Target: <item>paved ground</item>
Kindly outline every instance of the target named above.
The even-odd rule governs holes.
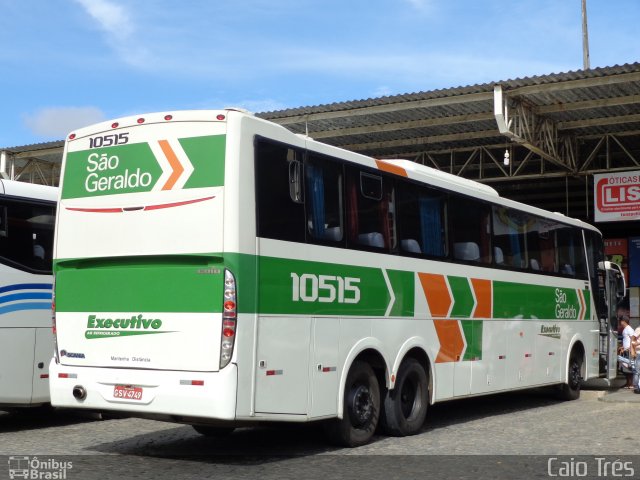
[[[138,419],[104,419],[84,418],[65,412],[45,413],[0,414],[0,479],[7,478],[9,457],[27,456],[32,459],[74,462],[74,468],[67,472],[67,479],[166,478],[257,478],[261,480],[291,478],[359,478],[455,478],[492,479],[549,476],[549,462],[556,457],[570,459],[585,455],[592,464],[596,458],[626,459],[634,469],[635,478],[640,477],[640,457],[633,457],[639,450],[635,428],[628,421],[640,417],[640,395],[614,388],[609,390],[585,390],[578,401],[560,402],[544,391],[522,392],[448,402],[431,407],[423,430],[419,435],[402,438],[376,437],[370,445],[354,449],[342,449],[327,445],[320,428],[315,425],[280,426],[240,429],[225,439],[213,439],[200,436],[189,426]]]

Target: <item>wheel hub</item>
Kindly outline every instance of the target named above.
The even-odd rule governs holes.
[[[350,416],[353,426],[360,426],[369,422],[373,414],[373,406],[370,389],[365,385],[359,385],[351,391],[349,404]]]

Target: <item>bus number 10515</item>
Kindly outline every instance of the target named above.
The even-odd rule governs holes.
[[[89,139],[90,144],[90,148],[95,148],[106,147],[116,145],[122,145],[128,143],[129,139],[129,132],[121,132],[123,133],[105,135],[93,137]]]
[[[301,275],[295,273],[291,273],[292,285],[292,300],[295,302],[313,302],[330,303],[335,302],[347,304],[357,304],[360,300],[360,288],[356,285],[360,283],[359,278],[324,275],[318,275],[306,273]]]

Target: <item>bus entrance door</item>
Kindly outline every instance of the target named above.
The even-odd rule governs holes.
[[[616,378],[617,374],[618,319],[617,316],[617,304],[626,295],[626,286],[623,272],[620,266],[608,261],[599,264],[604,268],[600,268],[600,286],[605,288],[600,288],[600,302],[601,308],[599,313],[600,323],[600,340],[599,344],[600,356],[600,376],[612,380]]]

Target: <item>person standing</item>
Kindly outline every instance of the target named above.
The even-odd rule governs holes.
[[[620,324],[623,328],[622,333],[622,344],[619,350],[619,354],[624,357],[629,359],[629,369],[631,369],[631,337],[635,333],[633,329],[629,324],[629,317],[624,315],[620,315],[618,319]],[[629,389],[634,388],[633,381],[633,375],[630,370],[629,373],[625,373],[626,379],[626,385],[622,388]]]
[[[631,342],[630,351],[631,357],[635,357],[634,361],[635,363],[635,368],[633,374],[633,378],[634,394],[640,394],[640,326],[635,329],[634,333],[631,337]]]

